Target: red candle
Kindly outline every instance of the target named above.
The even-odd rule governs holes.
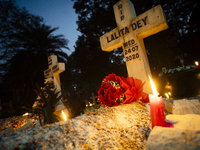
[[[170,123],[166,123],[165,120],[164,110],[163,105],[163,101],[162,97],[157,97],[158,93],[153,82],[151,78],[149,77],[151,85],[153,91],[153,95],[151,94],[149,94],[150,106],[151,114],[152,128],[153,130],[154,126],[171,127],[172,127],[174,126]]]
[[[199,63],[200,62],[196,61],[195,62],[196,67],[199,67]]]
[[[154,126],[160,126],[165,127],[165,119],[163,105],[162,101],[162,97],[160,97],[153,95],[150,94],[149,97],[150,102],[151,118],[152,124],[152,128],[153,130]]]

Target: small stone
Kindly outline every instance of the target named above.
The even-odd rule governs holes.
[[[188,71],[191,67],[190,66],[186,66],[186,68]]]
[[[174,127],[176,128],[183,129],[188,130],[186,129],[193,130],[199,130],[200,132],[200,115],[194,114],[188,114],[186,115],[167,115],[166,117],[166,121],[173,123]]]
[[[170,114],[172,114],[173,106],[173,104],[168,100],[163,99],[163,102],[165,113]]]
[[[173,114],[178,115],[193,114],[200,114],[200,104],[199,100],[188,100],[185,99],[181,100],[174,100],[173,103]]]
[[[35,123],[34,125],[35,129],[37,127],[41,127],[40,122],[39,121]],[[43,121],[44,120],[40,121],[43,122]]]
[[[200,149],[200,132],[197,130],[188,130],[171,128],[167,128],[155,126],[155,127],[152,132],[151,132],[147,142],[146,149],[147,150],[195,150]]]
[[[0,134],[0,136],[2,136],[15,131],[14,130],[12,127],[10,127],[8,128]]]
[[[172,69],[170,69],[169,68],[168,73],[171,73],[172,71]]]
[[[27,122],[26,124],[16,130],[18,132],[20,132],[26,130],[30,128],[33,128],[33,124],[31,122]]]
[[[199,123],[200,125],[200,115],[194,114],[190,114],[186,115],[167,115],[166,117],[166,121],[172,123],[174,126],[174,128],[170,128],[162,127],[155,126],[153,130],[151,132],[147,142],[146,149],[147,150],[195,150],[200,149],[200,128]]]

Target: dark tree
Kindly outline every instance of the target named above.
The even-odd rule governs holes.
[[[116,27],[116,25],[113,12],[112,7],[115,3],[115,1],[108,1],[104,0],[100,1],[93,1],[87,0],[89,1],[75,1],[74,6],[75,11],[78,15],[78,19],[77,23],[78,25],[78,29],[82,34],[78,39],[75,46],[75,50],[70,57],[70,58],[73,63],[71,73],[74,74],[73,82],[85,89],[87,88],[94,92],[98,90],[100,84],[103,78],[109,74],[112,73],[123,76],[127,76],[127,73],[125,63],[123,60],[123,54],[122,49],[116,50],[113,52],[108,53],[101,50],[99,37],[109,31]]]
[[[27,102],[32,103],[35,95],[32,89],[36,89],[36,82],[41,86],[43,86],[44,78],[43,72],[48,68],[47,63],[48,63],[47,58],[48,56],[53,54],[58,56],[58,61],[66,62],[67,57],[68,58],[67,54],[62,51],[62,48],[69,49],[67,46],[68,42],[62,35],[53,35],[53,32],[58,29],[44,24],[43,18],[30,14],[24,9],[20,9],[11,1],[0,1],[0,16],[1,14],[0,22],[0,30],[2,31],[0,34],[0,50],[1,63],[0,68],[2,80],[4,85],[10,89],[14,89],[16,91],[20,91],[18,95],[16,95],[16,103],[22,103]]]
[[[158,0],[131,0],[135,7],[137,15],[139,15],[144,12],[160,4],[164,10],[169,28],[166,30],[154,35],[144,39],[146,50],[147,48],[150,65],[153,75],[157,76],[161,71],[162,67],[166,67],[168,69],[175,67],[180,66],[180,62],[176,63],[178,61],[173,58],[178,55],[186,55],[185,59],[186,65],[194,64],[189,59],[195,56],[200,56],[198,51],[199,45],[199,27],[198,14],[200,14],[199,1],[195,0],[190,1],[186,0],[178,1],[180,0],[166,0],[162,1]],[[108,70],[111,68],[115,68],[115,62],[120,58],[115,54],[120,55],[122,54],[122,50],[120,49],[110,53],[104,52],[101,51],[99,37],[117,27],[115,20],[113,9],[113,5],[117,3],[120,0],[99,0],[95,1],[91,0],[82,1],[78,0],[74,0],[74,8],[78,16],[78,30],[83,34],[79,38],[76,44],[74,55],[73,53],[74,60],[78,60],[80,58],[80,64],[85,64],[81,59],[82,59],[89,64],[97,63],[97,57],[103,57],[100,59],[109,59],[106,65],[107,68],[98,66],[102,72]],[[84,72],[84,68],[82,68],[77,63],[76,67],[78,72]],[[77,55],[81,53],[81,58]],[[93,72],[98,72],[98,70],[93,70]],[[89,70],[87,66],[85,71]],[[123,56],[119,59],[123,60]],[[97,69],[94,66],[93,69]],[[85,74],[91,73],[91,71]],[[125,65],[121,63],[120,65]],[[111,72],[108,71],[107,74]],[[78,44],[83,43],[85,44]],[[112,65],[111,60],[113,63]]]
[[[153,1],[148,1],[149,6],[145,5],[142,6],[147,6],[146,9],[149,9],[159,4],[161,4],[164,11],[169,28],[166,30],[160,33],[145,39],[145,45],[149,52],[150,52],[149,59],[152,71],[158,75],[162,67],[166,67],[168,69],[176,67],[181,66],[180,59],[174,59],[178,56],[184,57],[185,65],[193,65],[195,60],[200,60],[199,53],[196,49],[199,49],[199,26],[198,15],[200,12],[199,6],[200,2],[196,0],[189,1],[185,0],[180,1],[176,0],[162,1],[155,0]],[[137,7],[136,10],[137,12]]]
[[[99,37],[117,27],[113,10],[113,6],[120,0],[87,0],[83,1],[79,0],[74,0],[74,8],[78,16],[78,29],[81,33],[81,35],[78,39],[75,46],[75,52],[70,56],[71,64],[70,62],[71,72],[73,75],[72,83],[76,86],[83,86],[84,84],[86,90],[92,90],[93,92],[99,88],[94,85],[99,85],[104,77],[108,74],[113,72],[119,75],[126,76],[126,67],[123,61],[123,56],[122,49],[118,49],[113,52],[108,53],[101,50]],[[160,4],[164,11],[169,28],[163,31],[144,39],[144,43],[146,48],[151,71],[154,78],[156,78],[162,72],[162,68],[172,69],[175,67],[181,66],[179,59],[175,59],[175,56],[184,57],[185,65],[192,65],[195,60],[200,60],[199,47],[200,49],[199,32],[199,19],[200,10],[199,5],[200,1],[194,0],[189,1],[187,0],[140,0],[131,0],[135,7],[137,16],[154,7]]]

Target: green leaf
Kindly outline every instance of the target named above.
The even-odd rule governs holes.
[[[32,108],[30,108],[22,106],[18,106],[18,107],[28,110],[32,112]]]
[[[44,124],[45,122],[50,123],[49,120],[48,112],[47,107],[44,107],[43,110],[44,120]]]
[[[55,122],[60,122],[58,121],[62,119],[54,114],[52,114],[52,121]]]
[[[62,95],[61,95],[57,98],[56,98],[52,101],[52,105],[50,106],[54,107],[55,107],[55,106],[60,99],[61,101]]]
[[[45,104],[45,97],[43,92],[37,83],[36,84],[38,91],[40,94],[42,100]]]

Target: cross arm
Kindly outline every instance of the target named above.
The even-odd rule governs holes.
[[[44,77],[46,78],[50,78],[52,75],[51,68],[47,69],[44,71]]]
[[[132,28],[134,28],[134,24],[138,21],[136,20],[141,20],[145,18],[146,17],[147,17],[146,22],[145,28],[140,28],[134,31],[139,36],[143,38],[144,38],[157,33],[168,28],[168,26],[162,9],[161,5],[159,5],[145,12],[137,17],[138,18],[133,19],[131,24],[132,26]]]
[[[59,74],[64,71],[65,71],[65,63],[57,63],[56,65],[52,67],[53,74],[54,73],[55,73]]]
[[[114,29],[109,32],[105,34],[100,37],[101,48],[103,51],[107,51],[108,52],[113,51],[113,50],[118,48],[122,46],[122,43],[120,41],[121,38],[119,37],[121,37],[119,32],[117,28]]]
[[[45,78],[49,78],[53,76],[53,73],[59,74],[64,71],[65,71],[65,63],[57,63],[57,64],[53,66],[53,67],[48,69],[44,71],[44,76]]]

